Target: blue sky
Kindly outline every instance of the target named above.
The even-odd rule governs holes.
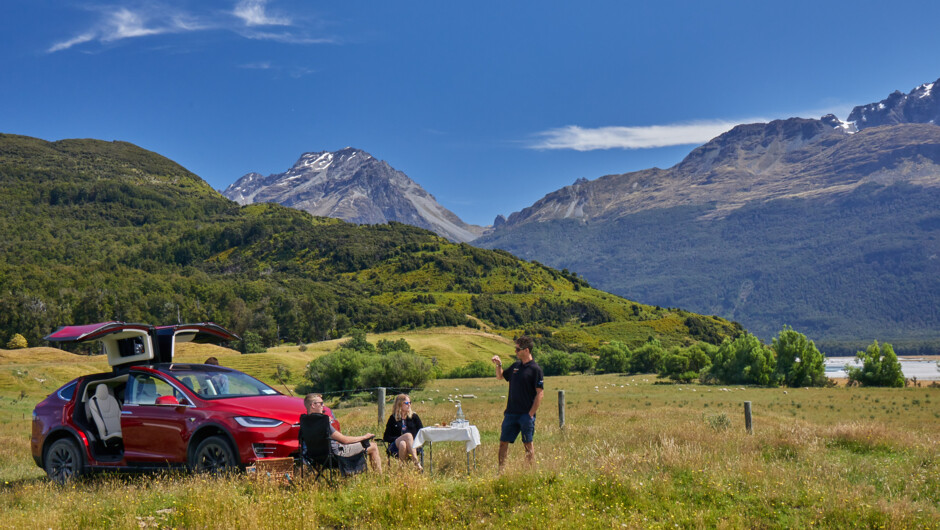
[[[127,141],[169,157],[221,190],[249,171],[268,174],[286,171],[303,153],[357,146],[407,174],[465,221],[486,225],[498,214],[507,215],[578,179],[676,164],[694,147],[735,124],[796,116],[816,118],[831,111],[844,120],[853,106],[873,102],[940,77],[936,24],[940,17],[940,2],[796,1],[782,2],[474,1],[448,1],[190,0],[118,1],[106,0],[3,0],[0,16],[0,131],[46,139],[87,138]]]

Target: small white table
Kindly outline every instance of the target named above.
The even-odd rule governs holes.
[[[420,430],[415,438],[414,448],[419,448],[427,442],[429,451],[429,475],[433,470],[433,452],[432,443],[444,441],[464,441],[466,444],[468,475],[470,472],[470,453],[473,452],[474,469],[475,467],[475,448],[480,445],[480,435],[476,426],[468,424],[464,426],[436,427],[425,427]]]

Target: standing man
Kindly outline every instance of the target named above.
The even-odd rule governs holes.
[[[508,400],[501,431],[498,461],[499,470],[502,472],[510,443],[514,443],[521,431],[526,460],[529,465],[534,464],[534,446],[533,441],[536,413],[543,398],[544,380],[542,369],[533,359],[532,352],[533,342],[530,337],[522,336],[514,340],[517,360],[505,372],[498,354],[491,359],[495,366],[496,379],[504,379],[509,382]]]

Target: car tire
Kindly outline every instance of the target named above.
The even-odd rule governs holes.
[[[62,438],[52,443],[46,451],[43,462],[43,466],[49,479],[59,484],[64,484],[75,480],[84,473],[83,456],[78,446],[71,438]]]
[[[210,436],[198,444],[194,452],[190,466],[193,471],[215,474],[220,474],[233,471],[237,468],[237,461],[229,443],[222,436]]]

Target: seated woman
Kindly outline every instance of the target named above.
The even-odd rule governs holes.
[[[418,432],[423,426],[420,417],[412,411],[410,397],[405,394],[398,394],[395,399],[393,407],[393,412],[389,419],[382,439],[389,444],[388,450],[390,454],[398,457],[403,461],[412,458],[418,469],[423,470],[417,455],[417,451],[414,447],[414,439]]]

